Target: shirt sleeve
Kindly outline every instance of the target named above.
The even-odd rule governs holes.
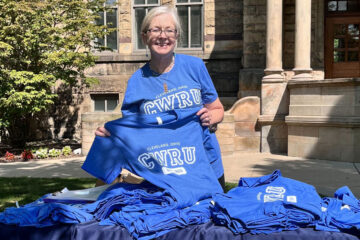
[[[203,61],[201,59],[200,68],[200,78],[201,92],[202,100],[204,104],[208,104],[214,102],[218,97],[218,95],[211,78]]]
[[[121,172],[123,167],[127,167],[123,161],[124,158],[121,149],[121,141],[114,136],[104,137],[96,136],[84,163],[83,162],[82,169],[95,177],[103,181],[108,184],[112,183]]]

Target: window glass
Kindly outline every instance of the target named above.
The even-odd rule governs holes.
[[[191,47],[197,47],[197,48],[201,47],[201,42],[202,38],[201,33],[202,20],[201,15],[201,6],[192,6],[191,9]]]
[[[334,34],[337,35],[345,35],[347,31],[347,25],[345,24],[335,24],[334,27]]]
[[[188,12],[188,7],[186,6],[178,6],[177,8],[178,14],[180,19],[183,32],[180,40],[178,43],[178,47],[185,48],[186,48],[190,45],[188,45],[189,38],[188,33],[189,35],[188,22],[188,17],[189,19]]]
[[[358,51],[349,51],[348,54],[348,61],[358,61],[359,59],[358,55]]]
[[[137,49],[145,49],[145,45],[143,44],[140,31],[141,31],[141,25],[144,18],[146,14],[146,9],[144,8],[136,8],[135,11],[135,30],[137,38]]]
[[[335,63],[340,62],[344,62],[345,60],[345,52],[343,51],[334,51],[334,61]]]
[[[97,18],[96,20],[96,24],[99,25],[104,25],[104,12],[101,12],[100,14],[100,18]],[[97,38],[95,41],[98,45],[103,46],[104,46],[104,38]]]
[[[153,7],[158,6],[159,6],[159,0],[134,0],[134,38],[135,44],[134,44],[136,49],[145,49],[145,45],[142,43],[141,32],[141,25],[144,18],[148,11],[150,11]],[[138,5],[141,4],[141,6],[135,6]]]
[[[107,0],[106,3],[107,6],[115,6],[117,2],[117,0]]]
[[[338,11],[347,11],[347,1],[338,1]]]
[[[359,35],[359,24],[349,24],[348,27],[348,33],[351,35]]]
[[[105,5],[111,8],[105,12],[101,12],[100,14],[100,18],[95,21],[99,25],[104,25],[110,28],[115,30],[110,33],[109,33],[102,38],[99,38],[95,39],[95,43],[98,43],[99,46],[102,46],[115,50],[118,48],[117,31],[117,1],[115,0],[108,0]]]
[[[203,0],[177,0],[177,9],[181,22],[183,33],[181,39],[179,40],[178,47],[181,48],[201,48],[203,40],[203,27],[202,29],[203,21],[203,14],[202,10],[203,6]]]
[[[105,112],[105,99],[95,99],[94,102],[94,111],[97,112]]]
[[[334,48],[345,48],[345,39],[343,38],[335,38],[334,41]]]
[[[348,39],[348,48],[355,48],[359,47],[359,37],[352,37]]]
[[[107,100],[107,111],[110,112],[114,110],[118,104],[118,100],[116,99],[111,99],[111,98]]]
[[[329,1],[328,4],[328,11],[336,11],[337,9],[337,1]]]
[[[110,28],[116,28],[117,26],[117,15],[116,17],[117,12],[118,11],[114,10],[106,13],[108,14],[106,15],[107,19],[107,26]],[[116,30],[107,35],[107,47],[108,47],[112,49],[117,49],[117,30]]]

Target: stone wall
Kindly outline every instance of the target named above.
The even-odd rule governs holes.
[[[248,0],[244,0],[243,23],[244,34],[243,47],[243,56],[242,63],[243,67],[239,73],[239,88],[237,96],[239,98],[250,96],[256,96],[260,97],[261,80],[264,74],[264,70],[266,62],[266,0],[258,0],[254,1]]]
[[[288,126],[288,155],[293,156],[331,160],[337,161],[356,162],[360,162],[360,150],[358,146],[360,138],[360,107],[359,103],[360,95],[360,83],[359,79],[333,79],[329,80],[318,80],[303,82],[289,82],[290,96],[290,103],[289,116],[286,117],[286,122]]]

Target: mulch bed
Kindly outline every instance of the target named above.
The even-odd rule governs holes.
[[[58,157],[56,157],[50,158],[52,157],[44,158],[37,158],[26,160],[22,159],[21,155],[14,155],[14,158],[12,159],[7,159],[3,156],[0,157],[0,163],[4,163],[21,162],[29,162],[33,161],[50,160],[64,159],[78,157],[82,157],[82,155],[72,154],[71,154],[67,156],[62,155]]]

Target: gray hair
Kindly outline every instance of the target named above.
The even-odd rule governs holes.
[[[141,33],[145,34],[149,28],[150,25],[152,20],[157,16],[161,15],[162,14],[170,14],[172,17],[174,22],[178,37],[180,37],[182,32],[181,27],[180,19],[178,15],[177,10],[173,7],[167,4],[152,8],[146,15],[142,23],[141,28]]]

